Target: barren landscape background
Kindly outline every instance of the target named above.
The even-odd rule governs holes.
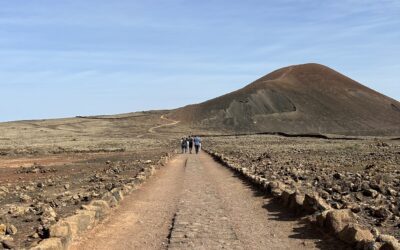
[[[93,116],[45,120],[32,120],[0,123],[0,237],[4,248],[25,248],[34,247],[58,233],[64,218],[72,218],[82,208],[90,211],[99,199],[104,200],[112,207],[123,199],[122,194],[138,187],[159,168],[180,151],[181,138],[190,135],[200,135],[203,139],[202,148],[219,158],[225,164],[230,164],[258,180],[268,180],[267,191],[282,198],[284,193],[295,194],[303,210],[293,212],[302,216],[322,216],[324,210],[350,211],[358,216],[353,222],[364,227],[356,233],[365,232],[367,236],[358,242],[365,246],[380,235],[388,234],[400,239],[400,141],[398,136],[400,116],[398,102],[373,91],[323,66],[312,64],[291,67],[276,71],[240,90],[207,102],[174,110],[148,111],[115,115]],[[204,171],[213,165],[208,158],[202,156],[203,164],[193,160],[178,159],[192,168],[192,178],[205,186],[204,181],[194,174],[201,165]],[[318,209],[306,207],[309,199],[316,201]],[[200,194],[207,203],[210,196]],[[355,246],[354,239],[344,241]],[[96,220],[103,215],[96,210]],[[325,88],[330,84],[337,84],[329,89]],[[380,245],[391,244],[381,240]],[[335,98],[338,94],[344,101]],[[215,201],[221,201],[219,195]],[[188,200],[194,199],[189,195]]]

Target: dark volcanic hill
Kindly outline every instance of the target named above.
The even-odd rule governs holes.
[[[279,69],[261,78],[241,89],[217,98],[199,104],[186,106],[172,111],[168,117],[187,123],[212,129],[232,130],[236,132],[275,132],[298,133],[322,133],[356,135],[387,135],[400,134],[400,103],[369,88],[325,66],[317,64],[303,64]]]

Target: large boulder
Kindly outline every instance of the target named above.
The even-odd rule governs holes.
[[[389,235],[381,235],[378,237],[378,241],[383,243],[381,247],[380,250],[400,250],[400,244],[398,240],[394,237]]]
[[[280,197],[283,191],[284,189],[285,191],[286,186],[283,182],[277,181],[273,181],[271,182],[270,182],[267,190],[275,197]]]
[[[110,212],[110,208],[107,202],[103,200],[94,200],[88,205],[84,205],[81,207],[85,210],[91,211],[95,211],[97,220],[101,220],[105,218],[109,213]]]
[[[289,206],[291,196],[295,193],[295,192],[291,190],[286,188],[286,189],[283,190],[280,197],[281,202],[283,206]]]
[[[105,193],[102,197],[102,200],[106,201],[109,205],[111,207],[116,207],[118,205],[118,201],[115,197],[111,192],[109,192]]]
[[[72,232],[70,224],[64,221],[60,221],[50,227],[49,229],[49,233],[50,237],[54,237],[59,238],[61,239],[62,243],[65,247],[69,246],[70,243],[72,239]]]
[[[120,202],[123,200],[124,196],[122,191],[120,190],[122,189],[116,188],[112,190],[111,189],[111,193],[119,203]]]
[[[321,212],[316,215],[316,223],[321,227],[325,227],[326,220],[328,212],[332,211],[330,210],[326,210],[322,212]]]
[[[356,222],[356,218],[354,214],[348,209],[342,209],[340,210],[333,210],[329,211],[326,215],[325,226],[326,224],[327,229],[334,233],[340,233],[347,225],[352,224]]]
[[[339,232],[338,237],[345,242],[358,248],[359,249],[363,249],[367,246],[372,244],[375,240],[373,235],[368,229],[364,229],[357,225],[353,224],[348,224],[350,225],[345,226],[343,230]]]
[[[42,212],[41,215],[41,221],[45,223],[45,224],[49,224],[56,221],[57,214],[53,208],[51,206],[47,205],[42,205],[40,208]]]
[[[288,203],[289,208],[297,212],[299,212],[303,210],[303,205],[305,196],[300,193],[301,192],[295,191],[297,192],[292,193],[289,198],[289,205]]]
[[[77,214],[69,217],[64,220],[64,221],[70,225],[72,239],[74,239],[88,229],[93,227],[95,223],[96,212],[94,211],[80,210]]]
[[[315,192],[311,193],[309,193],[305,194],[304,200],[303,203],[303,209],[308,213],[314,213],[320,211],[320,212],[331,209],[331,208],[328,203]]]

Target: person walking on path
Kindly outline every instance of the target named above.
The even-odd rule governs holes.
[[[198,154],[201,146],[201,138],[199,136],[195,136],[194,141],[195,148],[196,154]]]
[[[182,154],[186,153],[187,152],[187,148],[188,142],[187,138],[182,138],[181,140],[181,144]]]
[[[194,144],[193,140],[194,140],[192,136],[189,136],[189,150],[190,154],[192,154],[193,144]]]

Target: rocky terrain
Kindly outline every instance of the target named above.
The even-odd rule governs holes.
[[[204,147],[219,154],[227,162],[235,166],[239,166],[251,174],[265,179],[269,181],[279,181],[297,192],[304,194],[315,193],[330,207],[337,209],[349,209],[358,216],[359,223],[369,228],[372,232],[392,235],[400,240],[400,144],[398,140],[364,138],[359,140],[334,140],[303,138],[289,138],[264,135],[249,136],[209,137]]]
[[[125,184],[130,183],[138,184],[142,181],[143,173],[147,172],[156,166],[160,166],[175,150],[174,139],[160,133],[156,135],[147,131],[154,126],[159,126],[165,122],[159,119],[160,113],[146,114],[141,118],[130,116],[75,118],[56,120],[34,121],[26,121],[0,124],[2,135],[0,145],[0,248],[28,248],[49,237],[49,227],[60,220],[74,214],[78,209],[94,200],[105,199],[104,195],[115,190],[120,190]]]
[[[34,245],[42,239],[48,237],[48,228],[60,219],[74,214],[75,210],[95,199],[100,199],[108,191],[120,188],[126,183],[138,181],[138,177],[150,167],[154,165],[160,165],[161,158],[168,156],[170,147],[163,147],[153,151],[138,151],[127,154],[105,154],[89,160],[81,160],[61,166],[42,166],[35,163],[29,167],[12,168],[10,172],[1,168],[0,203],[0,235],[5,235],[3,243],[7,246],[29,247]]]

